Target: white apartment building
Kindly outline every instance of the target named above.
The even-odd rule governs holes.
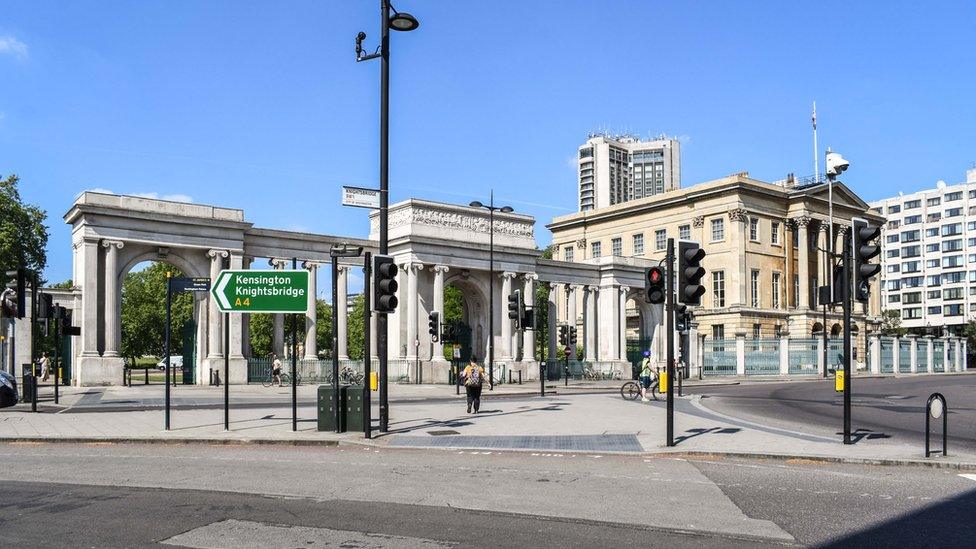
[[[578,150],[578,194],[580,211],[597,209],[658,194],[680,188],[680,146],[677,140],[664,137],[649,141],[643,141],[631,136],[592,135]]]
[[[924,329],[939,333],[944,325],[952,333],[958,333],[968,320],[976,317],[976,168],[967,171],[966,182],[953,185],[939,181],[935,188],[870,203],[872,209],[888,218],[882,232],[882,309],[900,310],[902,327]]]

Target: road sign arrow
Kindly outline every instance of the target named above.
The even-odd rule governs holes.
[[[216,298],[221,309],[230,309],[231,307],[230,303],[225,293],[226,288],[231,277],[230,273],[226,271],[221,271],[219,274],[217,283],[213,293]]]
[[[224,270],[219,273],[211,291],[220,312],[306,313],[308,308],[309,271],[304,270]]]

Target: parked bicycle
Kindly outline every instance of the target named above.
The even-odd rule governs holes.
[[[339,372],[339,378],[340,384],[357,385],[361,385],[364,383],[365,379],[364,373],[348,366],[343,366]],[[330,369],[325,375],[321,376],[321,382],[325,384],[331,384],[334,379]]]

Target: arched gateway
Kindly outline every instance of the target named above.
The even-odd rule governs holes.
[[[638,297],[647,261],[633,258],[605,257],[578,263],[542,259],[534,239],[534,217],[496,212],[494,224],[494,278],[489,275],[489,213],[464,206],[412,199],[389,207],[389,248],[400,268],[398,297],[400,305],[389,321],[389,356],[405,365],[421,365],[424,381],[446,381],[449,367],[441,343],[431,343],[425,328],[429,311],[444,311],[444,286],[451,283],[465,295],[465,322],[472,332],[472,351],[480,358],[487,355],[488,337],[494,337],[495,361],[521,371],[527,380],[537,376],[535,337],[518,339],[506,314],[507,295],[522,289],[527,307],[533,306],[536,284],[550,284],[549,345],[545,356],[555,356],[555,324],[567,322],[579,326],[579,344],[585,348],[585,357],[597,369],[627,373],[627,305],[640,316],[639,337],[650,337],[663,315]],[[221,268],[249,268],[255,258],[269,258],[274,268],[288,268],[295,257],[299,266],[313,271],[330,260],[331,245],[344,242],[376,252],[378,217],[373,211],[369,239],[256,228],[245,219],[243,210],[85,191],[63,217],[72,226],[73,278],[81,304],[74,316],[81,329],[72,381],[79,385],[115,384],[121,380],[120,335],[120,286],[125,275],[134,265],[147,260],[166,261],[190,276],[214,278]],[[197,383],[206,383],[211,368],[222,367],[225,352],[229,353],[231,384],[247,381],[248,315],[230,314],[230,348],[223,350],[222,317],[208,296],[200,296],[195,303]],[[348,354],[344,335],[347,267],[339,275],[340,358]],[[305,357],[316,356],[314,306],[306,317]],[[494,288],[494,334],[488,334],[489,286]],[[274,347],[280,348],[282,322],[276,318]]]

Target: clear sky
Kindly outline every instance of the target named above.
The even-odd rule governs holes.
[[[681,138],[684,186],[744,170],[766,181],[813,173],[810,102],[817,101],[821,145],[840,151],[853,163],[844,181],[867,200],[933,186],[937,179],[958,183],[976,158],[976,47],[973,40],[976,6],[974,2],[808,2],[520,1],[400,0],[395,6],[419,18],[420,30],[392,35],[391,200],[415,197],[465,203],[496,190],[496,199],[535,216],[540,246],[550,241],[545,221],[576,209],[575,151],[590,132],[604,130],[647,135],[665,133]],[[0,174],[19,173],[24,197],[49,211],[51,226],[49,281],[70,278],[70,233],[60,219],[80,190],[100,188],[126,194],[147,193],[240,208],[258,226],[364,236],[369,231],[364,210],[339,206],[339,185],[377,186],[379,62],[354,63],[354,36],[364,29],[369,49],[378,41],[378,1],[92,1],[0,0]]]

